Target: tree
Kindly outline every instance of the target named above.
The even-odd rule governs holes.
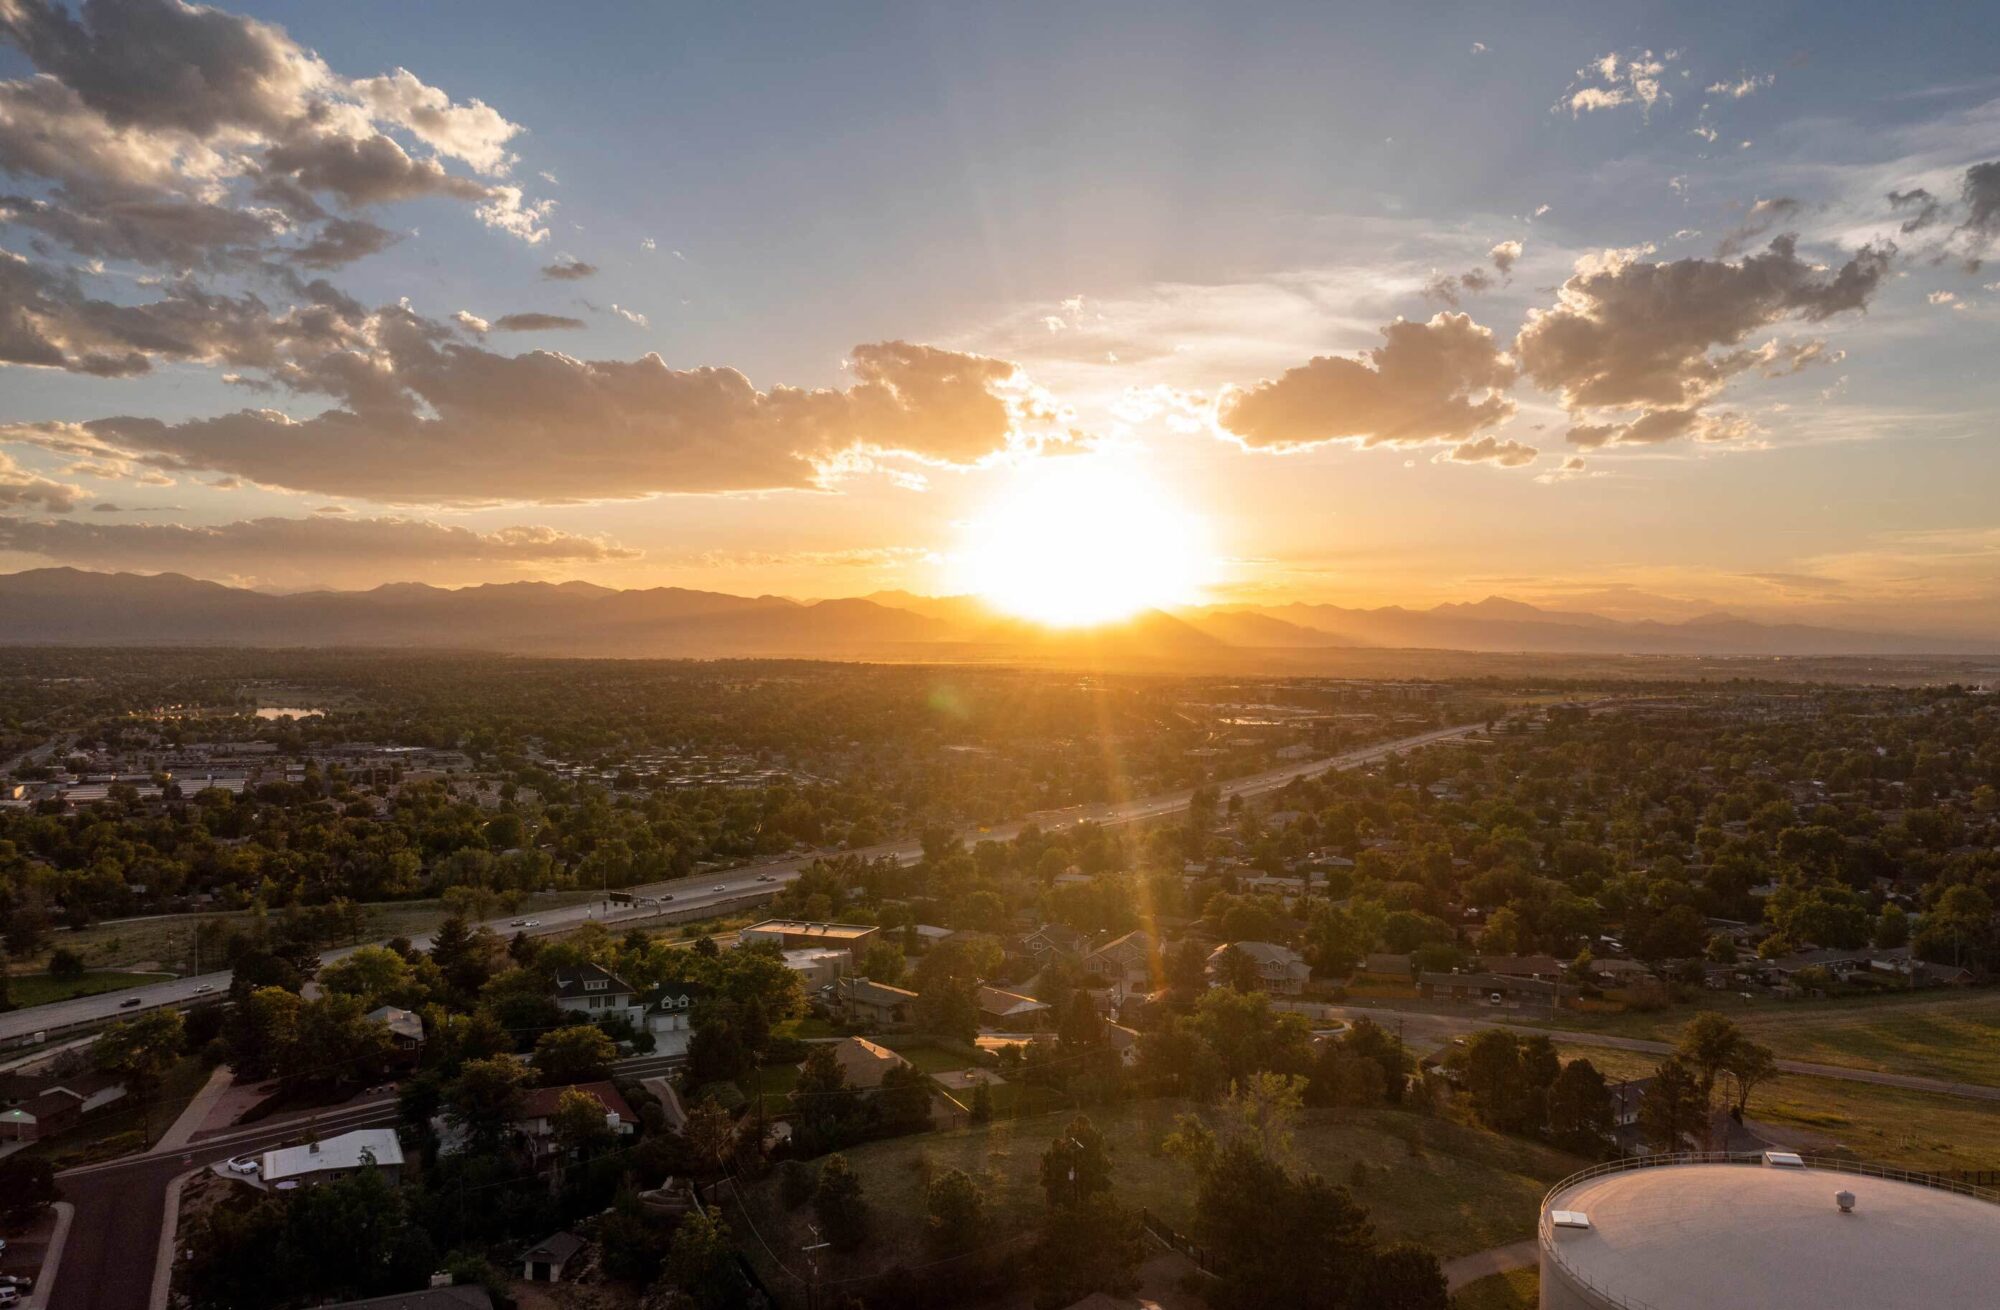
[[[183,1054],[185,1034],[184,1018],[179,1010],[160,1009],[131,1020],[115,1022],[104,1029],[90,1051],[95,1068],[119,1077],[133,1097],[147,1108],[149,1120],[151,1103],[163,1078]],[[146,1136],[150,1139],[150,1122],[146,1123]]]
[[[296,992],[280,986],[265,986],[254,989],[231,1005],[223,1039],[230,1053],[228,1061],[239,1076],[249,1081],[271,1075],[286,1061],[297,1040],[300,1010],[303,1003]]]
[[[1745,1038],[1734,1023],[1718,1013],[1706,1010],[1693,1017],[1684,1027],[1676,1044],[1676,1056],[1696,1074],[1700,1099],[1705,1107],[1711,1103],[1716,1080]]]
[[[445,1118],[463,1130],[477,1146],[489,1150],[497,1147],[510,1125],[519,1118],[523,1089],[528,1079],[528,1070],[518,1061],[508,1056],[467,1061],[445,1091]]]
[[[1217,984],[1238,992],[1247,993],[1261,991],[1262,980],[1255,961],[1245,952],[1232,944],[1224,947],[1216,959],[1214,972]]]
[[[1184,998],[1192,999],[1207,988],[1207,954],[1199,940],[1184,938],[1168,948],[1163,963],[1164,980],[1170,991]]]
[[[362,946],[343,958],[323,968],[318,981],[325,991],[358,997],[370,1008],[387,1001],[408,1000],[413,989],[414,976],[409,961],[395,951],[380,946]]]
[[[726,1310],[744,1303],[747,1292],[737,1265],[731,1234],[718,1211],[695,1211],[682,1219],[669,1246],[660,1284],[677,1292],[695,1310]]]
[[[1115,1295],[1126,1295],[1138,1287],[1136,1269],[1144,1255],[1144,1239],[1136,1218],[1107,1195],[1097,1195],[1078,1206],[1045,1211],[1033,1261],[1033,1303],[1037,1310],[1059,1310],[1100,1291]]]
[[[1339,1310],[1366,1304],[1357,1298],[1373,1256],[1373,1231],[1366,1214],[1345,1189],[1314,1174],[1294,1178],[1280,1163],[1260,1154],[1241,1138],[1223,1144],[1202,1176],[1196,1199],[1195,1236],[1212,1251],[1217,1265],[1216,1304],[1236,1310],[1277,1310],[1281,1307]]]
[[[394,1048],[387,1028],[368,1018],[362,1001],[352,996],[329,993],[298,1007],[295,1039],[280,1052],[277,1072],[288,1084],[322,1086],[359,1079],[383,1068]]]
[[[59,982],[72,982],[82,978],[86,971],[85,962],[79,954],[65,947],[57,947],[50,955],[47,971],[52,979]]]
[[[1606,1080],[1588,1059],[1575,1059],[1565,1064],[1549,1090],[1548,1113],[1550,1132],[1559,1143],[1580,1154],[1592,1154],[1599,1150],[1614,1126],[1614,1109]]]
[[[696,1167],[706,1174],[719,1174],[735,1147],[738,1133],[736,1122],[727,1110],[710,1097],[703,1097],[689,1112],[683,1134]]]
[[[795,1112],[799,1130],[807,1147],[814,1150],[825,1150],[843,1143],[859,1128],[860,1104],[858,1094],[847,1083],[845,1071],[839,1063],[832,1043],[816,1043],[809,1050],[788,1100]]]
[[[1076,1209],[1095,1195],[1109,1191],[1111,1186],[1110,1165],[1107,1148],[1102,1135],[1085,1116],[1079,1115],[1072,1119],[1064,1134],[1052,1142],[1040,1161],[1040,1180],[1050,1209]]]
[[[870,944],[863,955],[859,971],[861,976],[889,986],[900,986],[905,973],[905,959],[902,950],[892,942],[877,941]]]
[[[980,1081],[974,1088],[970,1098],[969,1115],[971,1122],[975,1124],[985,1124],[991,1122],[993,1115],[993,1104],[990,1086],[984,1081]]]
[[[1706,1103],[1702,1098],[1699,1077],[1680,1057],[1670,1057],[1657,1067],[1653,1081],[1646,1089],[1639,1106],[1639,1122],[1648,1139],[1661,1151],[1674,1152],[1684,1149],[1684,1139],[1702,1131],[1706,1117]]]
[[[609,1077],[612,1065],[616,1058],[616,1047],[608,1035],[594,1026],[574,1024],[546,1032],[537,1040],[532,1060],[541,1082],[545,1087],[604,1080]]]
[[[1739,1122],[1747,1110],[1748,1099],[1755,1087],[1777,1074],[1778,1068],[1776,1057],[1769,1047],[1745,1039],[1737,1042],[1724,1067],[1737,1088],[1733,1106],[1733,1113]]]
[[[557,1145],[568,1155],[581,1155],[590,1148],[608,1140],[612,1135],[603,1104],[590,1093],[572,1087],[563,1091],[550,1118],[551,1129]]]
[[[942,1255],[957,1255],[977,1246],[984,1229],[984,1196],[974,1179],[962,1170],[954,1168],[932,1180],[927,1190],[928,1234],[934,1249]]]
[[[11,1222],[23,1222],[51,1205],[60,1198],[53,1163],[46,1158],[16,1154],[0,1160],[0,1216]]]
[[[834,1153],[822,1165],[814,1197],[814,1210],[827,1240],[837,1251],[854,1251],[867,1240],[870,1218],[860,1179],[844,1156]]]
[[[1506,1031],[1490,1029],[1472,1035],[1464,1049],[1466,1086],[1474,1115],[1486,1126],[1502,1131],[1520,1131],[1527,1123],[1530,1101],[1520,1057],[1520,1040]]]
[[[920,1131],[929,1125],[933,1088],[930,1076],[914,1066],[900,1065],[886,1071],[870,1105],[884,1127],[897,1132]]]
[[[1362,1279],[1357,1304],[1372,1310],[1450,1310],[1452,1302],[1446,1278],[1434,1252],[1412,1243],[1395,1243],[1373,1254]]]

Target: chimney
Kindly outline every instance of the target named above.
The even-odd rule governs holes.
[[[309,1144],[309,1153],[314,1154],[320,1153],[320,1144],[317,1140]]]

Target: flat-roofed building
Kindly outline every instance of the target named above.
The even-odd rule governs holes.
[[[1545,1198],[1539,1229],[1542,1310],[1600,1310],[1641,1305],[1653,1310],[1710,1310],[1714,1307],[1755,1307],[1759,1310],[1991,1305],[2000,1282],[2000,1193],[1898,1173],[1893,1177],[1863,1166],[1769,1153],[1738,1157],[1690,1156],[1599,1167],[1559,1184]]]
[[[840,949],[849,951],[856,963],[880,931],[876,926],[772,918],[739,931],[739,942],[743,944],[771,943],[786,951],[813,949]]]
[[[263,1154],[260,1176],[264,1183],[275,1186],[288,1182],[309,1183],[347,1176],[363,1169],[374,1169],[392,1183],[399,1181],[404,1155],[394,1129],[360,1129],[306,1145],[273,1149]]]

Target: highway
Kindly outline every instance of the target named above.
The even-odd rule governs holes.
[[[616,925],[638,924],[672,914],[680,918],[706,908],[719,912],[765,898],[815,860],[840,853],[912,863],[921,857],[921,843],[913,839],[846,851],[816,852],[668,882],[621,889],[637,897],[672,897],[671,902],[655,906],[620,907],[601,902],[540,911],[530,909],[483,925],[507,937],[520,930],[516,920],[533,920],[532,936],[564,932],[594,921]],[[131,1016],[159,1006],[178,1006],[228,989],[231,974],[216,972],[17,1010],[0,1016],[0,1047],[50,1028]],[[1276,790],[1297,778],[1374,763],[1396,753],[1481,731],[1483,722],[1435,730],[1331,756],[1297,763],[1217,784],[1220,797],[1251,796]],[[1188,808],[1193,791],[1185,789],[1124,801],[1078,806],[1032,814],[1018,821],[962,834],[969,841],[1011,839],[1031,823],[1050,831],[1085,822],[1111,826],[1159,818]],[[357,948],[347,947],[322,953],[322,963],[331,963]],[[412,939],[419,949],[429,948],[428,936]]]

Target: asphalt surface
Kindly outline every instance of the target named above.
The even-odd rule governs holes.
[[[48,1304],[50,1310],[146,1310],[150,1300],[168,1184],[177,1176],[232,1157],[304,1140],[315,1129],[322,1138],[357,1128],[392,1125],[397,1121],[397,1103],[391,1098],[273,1124],[233,1130],[163,1153],[140,1155],[66,1171],[57,1177],[63,1198],[74,1205],[75,1213]]]
[[[1462,1014],[1408,1011],[1386,1006],[1328,1006],[1328,1015],[1349,1020],[1366,1017],[1392,1030],[1402,1030],[1406,1043],[1419,1048],[1426,1042],[1441,1046],[1455,1037],[1494,1027],[1524,1035],[1541,1034],[1562,1045],[1583,1045],[1665,1056],[1675,1050],[1671,1043],[1584,1031],[1561,1030],[1542,1025],[1508,1022],[1505,1010],[1489,1015],[1470,1010]],[[1776,1061],[1780,1072],[1890,1087],[1975,1100],[2000,1101],[2000,1087],[1937,1078],[1786,1059]]]
[[[484,924],[505,936],[524,930],[535,936],[561,932],[592,922],[627,925],[705,909],[720,910],[766,897],[816,859],[840,853],[912,863],[921,857],[921,843],[913,839],[842,852],[819,852],[672,881],[621,889],[637,897],[672,897],[671,901],[652,907],[621,907],[602,902],[518,914]],[[157,1006],[176,1006],[226,991],[232,977],[227,971],[180,978],[104,994],[31,1007],[0,1015],[0,1046],[49,1028],[131,1016]],[[965,840],[1010,840],[1030,823],[1052,830],[1087,822],[1110,826],[1157,818],[1186,809],[1193,792],[1186,789],[1123,802],[1071,807],[1030,815],[1020,821],[963,832]],[[1372,763],[1398,752],[1479,731],[1484,724],[1469,724],[1398,739],[1339,755],[1301,762],[1217,785],[1222,798],[1273,791],[1300,777]],[[346,947],[322,953],[322,963],[331,963],[358,948]],[[412,944],[426,950],[429,937],[416,937]],[[534,921],[525,929],[517,920]]]

